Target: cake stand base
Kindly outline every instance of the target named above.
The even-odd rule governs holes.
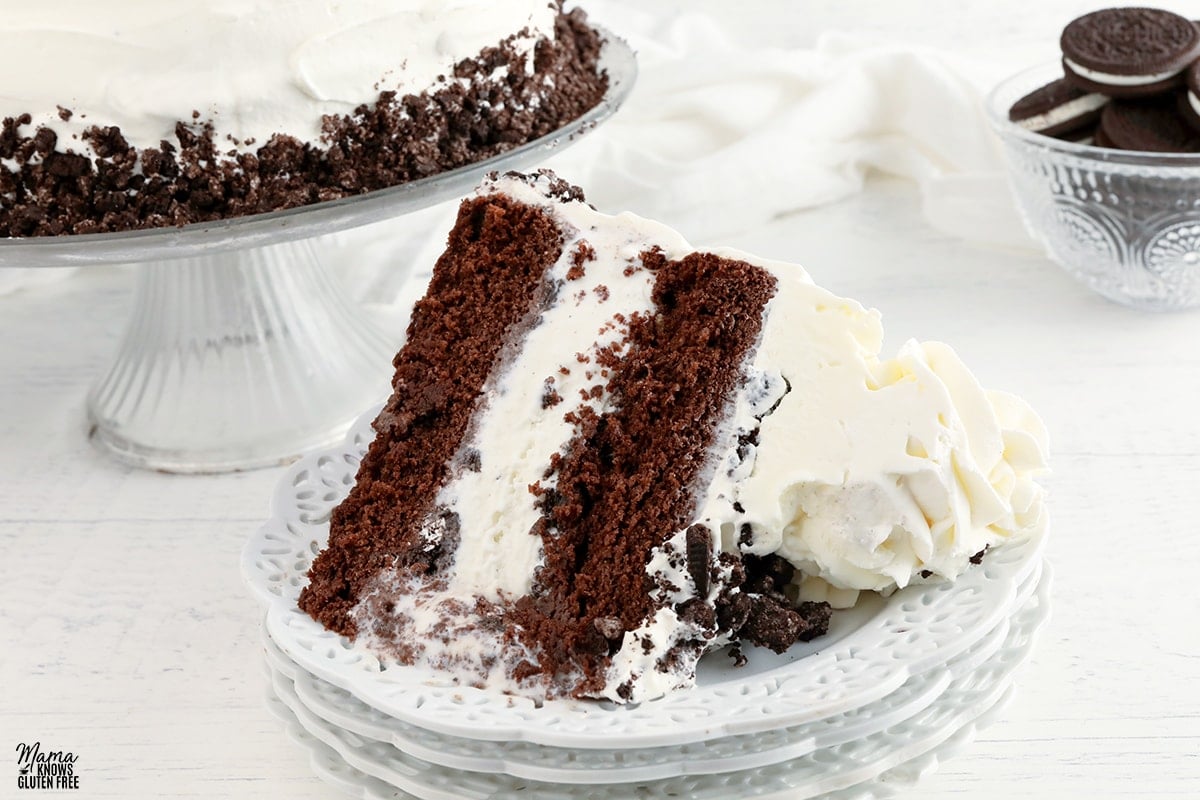
[[[319,260],[313,238],[259,247],[139,265],[134,311],[112,366],[91,390],[87,404],[93,442],[126,464],[172,472],[219,472],[284,464],[304,451],[339,441],[355,417],[388,393],[389,361],[396,347],[357,310]]]

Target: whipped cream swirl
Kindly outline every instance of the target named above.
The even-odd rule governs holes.
[[[917,582],[954,578],[985,550],[1044,523],[1043,492],[1034,479],[1046,469],[1047,437],[1044,425],[1026,403],[1011,394],[984,390],[950,347],[940,343],[906,342],[894,358],[880,359],[883,331],[879,313],[816,286],[799,267],[765,263],[780,279],[780,289],[768,309],[763,335],[750,375],[778,376],[789,387],[764,416],[761,394],[750,381],[734,413],[736,429],[757,432],[757,445],[726,452],[699,517],[721,533],[724,549],[760,554],[779,553],[809,577],[804,597],[848,606],[860,590],[889,591]]]

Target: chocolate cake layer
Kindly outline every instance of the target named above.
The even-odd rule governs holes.
[[[328,547],[318,556],[310,572],[310,584],[301,594],[300,607],[332,630],[353,636],[356,624],[348,612],[359,599],[360,590],[380,569],[395,567],[403,574],[421,575],[439,570],[454,559],[458,520],[434,507],[437,491],[454,468],[469,469],[470,463],[452,464],[480,402],[482,388],[503,354],[503,345],[533,323],[553,293],[542,275],[562,254],[563,236],[553,220],[539,209],[498,196],[463,202],[445,252],[437,264],[426,296],[415,306],[405,345],[394,360],[393,394],[374,424],[377,433],[359,469],[355,486],[347,499],[334,510]]]
[[[509,41],[458,64],[449,80],[437,90],[402,96],[387,91],[349,116],[325,118],[321,142],[303,142],[282,132],[252,151],[236,150],[235,143],[218,140],[200,116],[177,123],[175,141],[140,150],[130,145],[119,128],[97,125],[84,134],[95,157],[76,152],[81,143],[60,140],[50,128],[29,129],[30,116],[17,114],[4,120],[0,132],[0,237],[40,236],[108,232],[206,222],[337,199],[396,185],[479,161],[556,130],[600,103],[608,84],[598,65],[601,41],[579,9],[558,18],[555,41],[542,40],[535,51],[535,71],[526,70],[527,59]]]
[[[666,261],[658,251],[644,254],[645,265],[657,272],[653,293],[656,313],[630,321],[627,354],[604,365],[612,372],[608,387],[617,410],[599,416],[586,407],[580,414],[580,432],[557,466],[557,488],[540,492],[545,515],[541,528],[545,557],[530,595],[520,599],[512,617],[526,646],[538,654],[541,663],[528,666],[560,680],[581,668],[585,678],[574,691],[580,697],[602,693],[608,659],[626,633],[641,626],[655,611],[646,570],[650,552],[687,525],[696,509],[697,480],[708,464],[715,433],[728,410],[747,354],[759,335],[763,310],[775,290],[776,279],[763,269],[708,254],[692,254],[678,261]],[[703,550],[706,559],[711,546],[706,536]]]

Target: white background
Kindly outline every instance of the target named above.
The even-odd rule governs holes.
[[[1118,307],[1091,295],[1033,249],[973,246],[929,227],[920,214],[915,187],[907,182],[877,176],[855,197],[776,220],[725,242],[756,253],[803,263],[820,283],[882,309],[891,349],[910,336],[951,342],[985,385],[1022,394],[1044,416],[1052,436],[1050,556],[1056,573],[1053,615],[1004,719],[910,794],[924,798],[1200,797],[1200,473],[1200,312],[1153,316]],[[0,298],[0,795],[17,797],[14,746],[30,741],[79,754],[80,797],[337,797],[312,775],[303,756],[264,708],[258,608],[241,584],[237,562],[243,542],[262,518],[279,469],[212,477],[183,477],[129,470],[106,461],[86,441],[83,396],[114,350],[130,304],[131,272],[100,267]],[[1061,24],[1093,5],[1075,2],[1017,3],[757,2],[675,1],[655,4],[655,14],[683,7],[719,15],[738,39],[791,47],[810,45],[826,29],[857,31],[966,54],[1014,70],[1053,55]]]

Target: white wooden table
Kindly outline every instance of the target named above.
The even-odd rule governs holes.
[[[1090,296],[1039,254],[974,247],[932,231],[919,216],[914,188],[904,182],[875,180],[856,198],[786,218],[729,242],[759,254],[803,262],[820,283],[882,309],[891,349],[910,336],[951,342],[986,385],[1023,394],[1044,417],[1053,436],[1050,557],[1056,573],[1052,617],[1004,719],[909,795],[929,800],[957,797],[1002,798],[1200,797],[1200,336],[1200,312],[1150,317]],[[0,797],[39,796],[16,790],[15,746],[34,741],[79,755],[80,798],[334,798],[266,710],[258,635],[259,609],[241,584],[237,559],[244,540],[261,520],[279,469],[210,477],[184,477],[130,470],[108,462],[86,443],[84,392],[112,354],[130,301],[131,273],[103,267],[0,300],[0,754]],[[994,36],[1017,43],[1033,41],[1032,24],[1008,10]],[[915,38],[930,41],[968,23],[957,18],[914,24]],[[862,22],[873,31],[898,30],[908,22],[893,13]],[[830,2],[812,6],[836,21],[849,14]],[[1050,17],[1088,8],[1084,3],[1063,2]],[[975,3],[976,19],[997,20],[991,7]]]
[[[907,183],[878,181],[853,200],[791,217],[733,242],[766,255],[799,258],[828,287],[882,308],[890,332],[952,341],[985,384],[1021,393],[1044,415],[1053,437],[1052,536],[1048,551],[1056,572],[1053,615],[1005,719],[918,789],[921,797],[1042,797],[1200,797],[1200,493],[1200,313],[1149,317],[1092,297],[1039,256],[973,248],[924,229]],[[256,606],[240,582],[237,559],[244,540],[262,518],[278,469],[211,477],[185,477],[130,470],[109,463],[86,443],[83,393],[112,350],[126,304],[131,275],[116,269],[99,270],[0,300],[0,542],[4,564],[0,593],[0,745],[11,755],[17,743],[33,741],[79,754],[80,797],[336,797],[319,781],[264,707]],[[15,796],[15,758],[0,774],[0,796]]]

